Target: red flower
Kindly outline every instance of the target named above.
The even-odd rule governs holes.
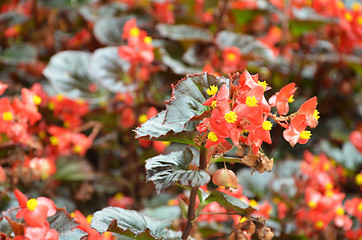
[[[49,228],[49,226],[44,226],[42,227],[26,227],[24,233],[25,239],[38,240],[58,240],[59,238],[59,233],[54,229]]]
[[[360,131],[354,131],[351,133],[349,138],[350,138],[351,143],[355,146],[358,151],[362,153],[362,130]]]
[[[12,123],[14,118],[13,111],[8,98],[5,97],[0,99],[0,132],[5,133],[8,128]]]
[[[285,115],[287,114],[289,110],[289,105],[287,104],[294,101],[293,96],[296,90],[295,85],[295,83],[291,83],[285,86],[278,92],[269,99],[269,103],[271,106],[272,107],[276,106],[277,110],[280,115]]]
[[[345,203],[344,205],[347,212],[349,214],[357,218],[361,224],[362,222],[362,198],[360,198],[354,197],[353,199],[345,201]]]
[[[0,95],[2,95],[4,93],[8,86],[7,84],[4,84],[0,82]]]
[[[288,128],[287,129],[283,131],[283,135],[286,141],[288,141],[293,148],[298,141],[298,143],[303,144],[307,143],[310,138],[311,134],[310,131],[304,131],[308,124],[306,118],[307,117],[303,114],[295,116],[292,120]]]
[[[314,128],[318,125],[318,118],[319,120],[318,112],[316,109],[317,103],[317,99],[318,98],[314,97],[312,98],[311,98],[301,105],[301,106],[297,112],[299,114],[304,114],[306,117],[307,123],[309,127]]]
[[[16,218],[24,218],[25,222],[31,227],[38,227],[43,228],[41,227],[47,226],[48,222],[47,221],[47,217],[53,216],[56,212],[56,206],[52,200],[44,197],[39,197],[36,199],[29,199],[21,192],[17,189],[15,189],[14,193],[18,201],[21,208],[16,215]]]
[[[173,8],[174,8],[173,4],[169,1],[165,1],[161,2],[155,2],[153,3],[155,8],[155,16],[158,20],[159,22],[164,23],[170,24],[174,24],[175,18],[174,20]]]
[[[227,47],[229,48],[225,48],[222,53],[222,61],[223,59],[222,71],[226,73],[234,72],[245,67],[245,61],[242,60],[241,55],[240,49],[236,47]]]

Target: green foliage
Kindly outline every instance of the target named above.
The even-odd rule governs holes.
[[[13,45],[8,48],[2,50],[0,47],[0,62],[2,62],[8,64],[28,63],[34,61],[36,57],[37,53],[35,47],[29,44],[15,44],[17,45]]]
[[[202,170],[188,170],[188,166],[192,161],[193,155],[190,149],[186,148],[184,151],[174,152],[165,155],[161,155],[151,158],[146,161],[146,165],[147,181],[152,181],[155,185],[157,192],[159,193],[169,187],[176,183],[186,186],[197,187],[207,184],[210,180],[210,176],[206,172]]]
[[[212,41],[213,37],[211,33],[211,32],[206,29],[194,26],[181,24],[183,25],[174,25],[162,24],[158,24],[156,29],[160,32],[161,36],[174,40],[187,41],[197,41],[208,42]]]

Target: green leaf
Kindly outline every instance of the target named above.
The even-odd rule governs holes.
[[[88,72],[89,64],[91,58],[91,54],[87,52],[77,51],[63,51],[52,56],[49,63],[43,72],[46,78],[49,80],[56,92],[63,94],[70,98],[80,98],[92,102],[99,102],[105,100],[104,91],[102,87],[98,85],[94,78],[90,76]],[[98,88],[96,92],[91,92],[89,88],[90,84],[95,84]]]
[[[166,112],[167,111],[162,111],[156,116],[150,119],[139,127],[135,129],[136,134],[136,138],[147,138],[153,140],[166,141],[182,143],[194,145],[195,143],[193,139],[196,135],[196,133],[191,131],[196,130],[196,126],[195,122],[191,122],[184,127],[177,123],[171,123],[163,124]]]
[[[126,22],[132,18],[132,17],[128,16],[126,17],[106,17],[102,18],[95,22],[94,31],[94,35],[99,42],[105,45],[118,45],[122,43],[123,42],[122,38],[123,28]]]
[[[268,189],[268,185],[273,177],[273,173],[263,172],[265,173],[260,174],[259,172],[255,172],[251,174],[252,170],[250,169],[241,169],[236,175],[238,179],[238,182],[242,185],[243,189],[243,192],[247,197],[252,198],[258,197],[260,199],[264,199],[264,196],[269,192]]]
[[[79,13],[83,16],[82,17],[88,21],[94,22],[104,17],[111,17],[116,16],[118,12],[122,12],[128,10],[128,5],[124,3],[119,2],[115,2],[113,3],[105,4],[98,8],[88,5],[83,6],[79,9]]]
[[[251,55],[257,58],[269,60],[275,59],[274,53],[270,48],[260,41],[254,37],[249,35],[241,34],[236,33],[227,31],[221,31],[216,37],[216,43],[220,49],[224,49],[228,47],[238,47],[243,55]]]
[[[173,123],[177,123],[182,126],[186,126],[189,121],[196,116],[198,116],[205,112],[209,108],[202,104],[210,97],[207,93],[207,89],[212,85],[218,86],[219,90],[223,84],[228,84],[226,79],[218,76],[206,73],[189,75],[179,81],[176,86],[172,86],[172,96],[170,101],[166,102],[166,108],[167,106],[166,115],[164,121],[165,124]]]
[[[52,216],[47,218],[47,219],[49,223],[49,227],[55,229],[61,235],[65,234],[70,233],[72,229],[77,227],[79,224],[75,222],[75,221],[70,215],[66,213],[64,209],[57,209],[56,214]]]
[[[167,66],[175,73],[181,75],[195,73],[200,73],[201,71],[201,69],[196,68],[188,66],[182,62],[182,59],[178,60],[170,56],[168,52],[163,48],[160,48],[161,59],[163,63]]]
[[[18,45],[13,45],[8,48],[4,49],[0,54],[0,62],[2,62],[8,64],[12,64],[25,63],[35,61],[36,56],[37,52],[35,47],[29,44],[16,44]]]
[[[216,202],[218,203],[227,210],[231,212],[243,215],[248,215],[254,212],[256,209],[243,202],[239,199],[226,194],[219,191],[212,191],[206,198],[199,206],[196,211],[197,216],[199,215],[206,206],[212,202]]]
[[[56,0],[40,0],[37,2],[41,5],[52,8],[66,8],[75,7],[90,2],[90,0],[60,0],[62,1]]]
[[[163,236],[167,233],[168,229],[167,228],[171,225],[172,221],[168,220],[160,220],[141,214],[136,211],[113,207],[108,207],[94,213],[91,225],[91,227],[95,229],[102,234],[102,233],[109,231],[123,235],[129,237],[133,239],[145,240],[164,239]]]
[[[57,171],[53,176],[54,180],[69,181],[83,181],[90,180],[93,176],[93,172],[88,162],[83,159],[77,158],[64,157],[57,160],[56,165]]]
[[[136,84],[126,84],[124,80],[130,67],[129,62],[119,57],[117,49],[119,47],[108,47],[104,48],[101,48],[95,51],[91,59],[89,66],[89,73],[103,86],[108,90],[112,92],[127,92],[132,91],[136,88]]]
[[[59,235],[59,240],[84,240],[88,239],[88,234],[85,232],[77,228],[75,228],[65,234],[63,234]]]
[[[165,206],[161,206],[154,208],[146,208],[141,212],[151,217],[153,217],[157,218],[161,220],[167,220],[165,219],[174,220],[179,219],[181,215],[180,208],[177,206],[173,206],[163,205]]]
[[[236,21],[239,25],[244,25],[248,23],[252,20],[257,16],[262,15],[267,13],[267,11],[260,9],[247,9],[243,10],[237,9],[232,9],[232,11],[231,11]]]
[[[173,40],[190,41],[194,41],[211,42],[213,39],[212,33],[206,29],[194,26],[181,24],[181,25],[158,24],[156,27],[159,32],[162,36]]]
[[[169,187],[176,183],[186,186],[197,187],[207,184],[210,180],[210,176],[206,172],[202,170],[198,171],[194,170],[188,170],[188,166],[192,161],[193,155],[190,149],[187,148],[183,151],[174,152],[164,155],[159,155],[150,159],[146,160],[146,166],[145,166],[147,175],[146,178],[147,181],[152,181],[155,185],[157,193],[159,193]]]

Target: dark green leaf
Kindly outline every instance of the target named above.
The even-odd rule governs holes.
[[[175,73],[181,75],[195,73],[200,73],[201,71],[201,69],[196,68],[185,65],[180,58],[180,60],[175,59],[169,55],[169,54],[164,48],[160,48],[161,59],[163,63],[167,66]]]
[[[77,228],[75,228],[65,234],[63,234],[59,235],[59,240],[84,240],[88,239],[88,234]]]
[[[264,200],[264,196],[268,193],[268,185],[273,177],[272,173],[265,172],[261,174],[259,172],[255,172],[251,174],[252,170],[250,169],[241,169],[236,175],[238,179],[238,182],[242,185],[243,189],[243,193],[249,198],[253,198],[257,197]]]
[[[176,183],[186,186],[197,187],[207,184],[210,180],[210,176],[204,171],[188,170],[188,165],[192,162],[193,156],[191,150],[187,148],[184,151],[174,152],[165,155],[161,155],[148,159],[145,166],[147,175],[147,181],[152,181],[155,185],[158,194],[159,193],[169,187]]]
[[[78,158],[74,158],[64,157],[59,159],[56,163],[57,171],[53,176],[54,180],[69,181],[85,181],[90,179],[93,177],[93,173],[91,168],[88,162],[83,159]]]
[[[218,191],[212,191],[206,198],[199,206],[196,211],[199,215],[205,207],[212,202],[216,202],[218,203],[227,210],[231,212],[243,215],[248,215],[254,212],[256,209],[243,202],[239,199],[226,194]]]
[[[165,219],[174,220],[179,219],[181,215],[180,208],[177,206],[169,206],[166,205],[162,206],[154,208],[146,208],[141,212],[151,217],[153,217],[157,218],[161,220],[167,220]]]
[[[134,90],[136,86],[135,84],[126,84],[124,80],[128,71],[130,66],[129,62],[120,58],[117,51],[118,47],[107,47],[105,48],[101,48],[95,51],[91,59],[89,69],[89,73],[103,86],[108,90],[114,92],[128,92]]]
[[[64,8],[75,7],[90,2],[90,0],[60,0],[62,1],[56,0],[39,0],[38,2],[39,4],[47,7],[56,8]]]
[[[212,85],[218,86],[219,90],[222,85],[227,84],[226,79],[211,74],[205,73],[199,74],[187,75],[187,77],[181,80],[174,86],[172,86],[173,91],[172,96],[170,101],[166,102],[167,109],[166,114],[164,121],[165,124],[173,123],[177,123],[182,126],[186,126],[189,121],[196,116],[198,116],[205,112],[209,108],[202,104],[210,97],[207,93],[207,89]]]
[[[50,217],[48,217],[49,227],[55,229],[61,235],[63,235],[71,232],[72,229],[77,227],[79,224],[75,222],[75,221],[70,215],[66,213],[64,209],[57,209],[57,210],[56,214]]]
[[[91,227],[102,233],[109,231],[124,235],[133,239],[146,240],[163,239],[163,236],[167,233],[168,229],[167,229],[171,224],[171,220],[160,220],[146,216],[141,214],[136,211],[112,207],[107,207],[100,211],[95,212],[92,220]]]
[[[177,123],[171,123],[163,124],[166,112],[167,111],[162,111],[156,116],[150,119],[139,127],[135,129],[136,134],[136,138],[148,138],[154,140],[166,141],[183,143],[190,144],[195,144],[193,139],[197,133],[190,131],[195,130],[195,126],[194,122],[190,122],[186,127],[184,127]]]
[[[30,62],[35,61],[36,55],[37,55],[36,48],[31,45],[27,44],[20,44],[16,45],[13,45],[8,48],[4,49],[0,54],[0,62],[6,63],[9,64],[14,64]]]
[[[239,34],[232,32],[225,31],[221,31],[216,38],[216,43],[222,50],[228,47],[232,47],[234,46],[240,49],[241,53],[244,55],[251,55],[255,57],[258,57],[262,59],[271,60],[275,59],[273,52],[270,48],[252,36],[249,35]]]
[[[112,3],[106,4],[98,8],[93,8],[95,7],[87,5],[80,7],[79,12],[82,16],[82,17],[88,21],[94,22],[104,17],[110,17],[115,16],[118,12],[127,10],[128,9],[128,5],[124,3],[119,2],[116,2]]]
[[[252,20],[257,16],[268,13],[267,12],[267,11],[259,9],[247,9],[243,10],[237,9],[232,9],[232,11],[231,11],[236,21],[239,25],[244,25],[248,23]]]
[[[89,64],[91,58],[91,54],[87,52],[75,51],[64,51],[54,55],[47,66],[44,70],[43,73],[50,82],[54,88],[56,92],[63,94],[68,97],[73,98],[81,98],[93,102],[98,102],[104,100],[104,90],[101,86],[97,85],[97,82],[90,76],[88,72]],[[91,92],[89,88],[90,84],[95,84],[98,88],[96,92]]]
[[[123,28],[125,23],[133,17],[128,16],[126,17],[106,17],[102,18],[97,21],[96,22],[94,28],[94,34],[97,40],[103,44],[106,45],[118,45],[122,43],[122,36]]]
[[[181,25],[158,24],[156,29],[160,32],[161,36],[166,37],[173,40],[179,40],[196,41],[211,42],[213,37],[211,32],[210,32],[206,29],[194,26],[181,24]]]

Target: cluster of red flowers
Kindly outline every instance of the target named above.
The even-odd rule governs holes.
[[[151,64],[154,59],[154,55],[152,41],[152,37],[148,36],[146,31],[138,29],[136,19],[131,19],[124,24],[122,38],[126,40],[128,44],[126,45],[119,46],[118,51],[119,56],[124,59],[128,61],[131,65],[129,72],[131,76],[141,80],[145,81],[149,80],[149,76],[151,72],[152,68]]]
[[[219,143],[229,145],[227,140],[229,137],[235,146],[245,144],[251,148],[254,154],[258,152],[260,147],[263,142],[271,143],[270,131],[272,127],[272,122],[267,120],[269,116],[275,121],[286,129],[283,134],[285,139],[293,146],[298,142],[302,144],[306,143],[311,135],[310,131],[305,130],[307,126],[312,127],[316,127],[318,120],[318,112],[316,109],[317,102],[316,97],[312,98],[303,104],[297,112],[285,117],[289,110],[289,103],[293,101],[294,93],[296,89],[294,83],[289,84],[283,88],[269,99],[269,103],[265,100],[264,93],[268,88],[267,83],[258,81],[258,75],[250,75],[246,70],[240,75],[235,75],[231,78],[237,78],[238,86],[232,85],[230,89],[224,84],[219,90],[217,86],[211,86],[207,92],[211,97],[203,105],[208,106],[212,109],[211,118],[204,118],[202,122],[196,127],[199,132],[207,134],[206,149]],[[276,107],[280,116],[271,113],[271,107]]]

